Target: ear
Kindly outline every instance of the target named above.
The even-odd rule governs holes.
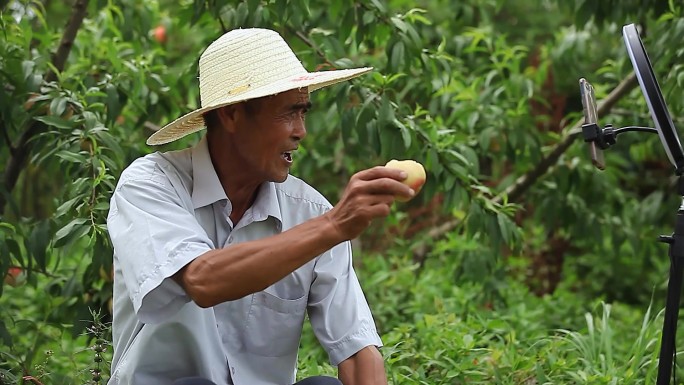
[[[238,129],[240,125],[240,121],[244,118],[244,108],[243,103],[237,103],[220,108],[217,112],[217,114],[222,126],[229,132],[234,132]]]

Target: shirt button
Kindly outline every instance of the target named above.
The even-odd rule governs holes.
[[[231,366],[231,372],[234,376],[235,373],[235,369],[234,366]]]
[[[229,237],[228,240],[228,244],[232,244],[233,242],[233,237]]]

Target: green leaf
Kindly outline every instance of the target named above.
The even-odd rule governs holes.
[[[121,106],[119,102],[119,96],[117,87],[110,83],[106,85],[105,89],[107,96],[106,102],[107,110],[107,121],[113,121],[117,118],[121,111]]]
[[[255,14],[260,4],[261,0],[247,0],[248,14],[253,15]]]
[[[67,161],[79,164],[83,164],[87,162],[87,157],[80,153],[77,153],[65,150],[62,150],[56,154],[56,156]]]
[[[60,117],[54,116],[38,116],[33,118],[47,125],[62,129],[70,129],[75,127],[76,122],[66,120]]]
[[[341,131],[343,140],[346,142],[355,137],[355,117],[353,111],[345,111],[342,113],[341,124]]]
[[[91,111],[85,111],[83,112],[83,116],[85,123],[85,128],[90,130],[91,129],[95,128],[98,124],[99,122],[97,114]],[[92,104],[91,107],[92,109]]]
[[[502,213],[497,213],[497,220],[500,232],[504,241],[508,245],[510,245],[512,238],[512,233],[511,228],[512,224],[508,218]]]
[[[49,234],[50,226],[48,220],[44,220],[35,225],[34,225],[30,235],[24,242],[26,250],[27,250],[40,269],[45,270],[47,265],[47,249],[50,239]]]
[[[24,75],[24,79],[26,80],[27,79],[33,74],[35,66],[35,61],[26,60],[22,62],[22,71]]]
[[[391,21],[397,29],[398,29],[402,32],[406,33],[409,27],[409,25],[403,20],[397,17],[393,17],[392,16]]]
[[[365,11],[363,14],[362,20],[364,25],[368,25],[372,23],[376,20],[374,13],[370,11]]]
[[[49,109],[52,116],[62,116],[66,109],[67,103],[67,99],[64,97],[57,97],[51,101]]]
[[[405,49],[403,41],[399,41],[391,48],[391,55],[389,63],[390,65],[390,69],[395,72],[398,72],[401,67],[402,69],[403,62],[405,55]]]
[[[25,265],[22,253],[18,243],[15,239],[7,238],[9,239],[5,239],[5,242],[8,250],[10,254],[10,256],[13,256],[17,261],[20,266],[24,266]]]
[[[11,334],[10,333],[6,326],[4,320],[0,319],[0,341],[6,346],[11,347],[13,343]]]
[[[72,211],[77,203],[83,201],[83,196],[77,196],[60,205],[55,212],[54,216],[57,220],[68,214],[76,214]]]
[[[411,146],[412,140],[411,134],[408,128],[400,121],[398,119],[394,119],[393,121],[395,125],[399,128],[404,145],[405,148],[407,149]]]
[[[394,114],[389,97],[383,97],[377,114],[378,120],[378,124],[382,127],[385,123],[393,121]]]
[[[35,73],[31,75],[26,79],[26,86],[28,90],[33,91],[37,91],[40,86],[43,82],[43,78],[41,74],[35,74]]]
[[[61,247],[65,245],[69,244],[75,240],[86,234],[89,229],[89,226],[84,226],[88,219],[82,218],[75,218],[66,225],[56,232],[54,239],[54,247]]]
[[[243,2],[244,3],[240,3],[237,7],[236,14],[236,22],[237,26],[243,26],[245,23],[247,19],[248,13],[248,5]]]
[[[6,232],[9,232],[6,230],[10,230],[8,231],[15,234],[16,230],[15,226],[10,223],[4,222],[0,222],[0,230],[2,230]]]
[[[387,13],[387,9],[385,4],[383,1],[377,0],[371,0],[372,5],[382,14],[383,14]]]

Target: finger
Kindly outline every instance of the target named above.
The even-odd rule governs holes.
[[[395,196],[387,194],[362,194],[342,201],[335,207],[351,216],[362,216],[366,215],[364,210],[379,204],[385,204],[390,205],[395,201]]]
[[[376,179],[365,181],[360,181],[357,186],[357,192],[366,194],[383,195],[395,196],[399,195],[408,198],[415,196],[415,191],[408,186],[394,179],[388,178],[382,178],[380,179]]]
[[[356,177],[359,179],[368,181],[371,180],[385,178],[390,178],[396,180],[401,181],[407,178],[408,174],[402,170],[380,166],[376,166],[369,169],[363,170],[354,175]]]
[[[364,200],[364,205],[367,207],[371,207],[379,205],[385,205],[390,206],[394,203],[395,199],[395,195],[385,194],[373,194],[368,196],[368,198]]]
[[[383,217],[388,216],[391,210],[391,207],[395,200],[395,197],[392,195],[371,195],[368,199],[364,201],[363,210],[364,216],[368,216],[372,218]]]
[[[379,218],[387,217],[391,212],[391,202],[380,202],[367,208],[367,212],[369,217],[374,219]],[[390,200],[393,201],[393,199]]]

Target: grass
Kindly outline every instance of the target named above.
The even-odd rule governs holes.
[[[395,255],[390,257],[366,256],[363,267],[358,272],[385,344],[381,351],[385,358],[389,382],[394,385],[487,384],[517,385],[566,384],[655,384],[662,312],[653,312],[652,306],[638,307],[586,299],[562,288],[551,296],[535,297],[522,285],[509,279],[501,283],[500,302],[491,302],[481,295],[484,287],[478,283],[455,281],[453,266],[459,261],[434,259],[420,274],[408,256]],[[63,303],[63,299],[47,297],[39,282],[38,287],[26,286],[9,290],[0,300],[0,307],[8,310],[15,322],[10,324],[15,341],[12,349],[0,345],[0,368],[11,371],[13,377],[7,376],[3,384],[19,383],[22,375],[30,374],[46,385],[87,384],[106,383],[111,350],[103,342],[106,329],[101,325],[94,330],[100,337],[90,338],[84,335],[72,338],[68,331],[70,325],[51,322],[47,314]],[[307,322],[301,343],[298,377],[322,374],[335,375],[336,369],[328,364],[327,354],[320,348]]]

